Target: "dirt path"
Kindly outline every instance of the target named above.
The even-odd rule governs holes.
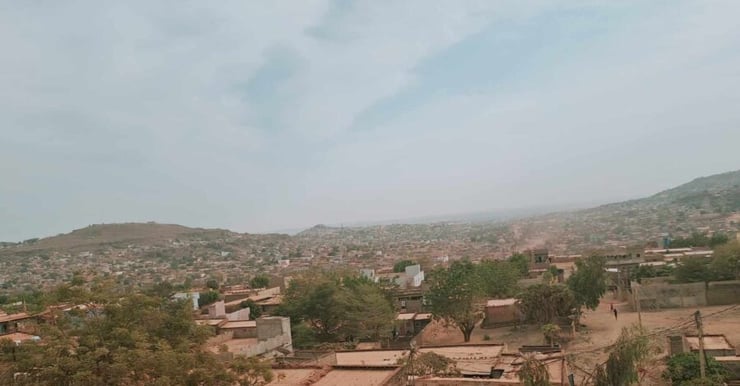
[[[596,349],[609,346],[616,341],[622,329],[638,323],[638,315],[629,305],[604,298],[596,310],[586,312],[581,322],[585,326],[574,339],[570,337],[570,330],[563,330],[564,341],[563,346],[566,352],[576,354],[577,362],[589,367],[606,360],[608,352]],[[730,343],[737,347],[740,343],[740,307],[724,312],[716,313],[727,309],[728,305],[708,307],[672,309],[642,313],[642,323],[647,330],[654,333],[656,343],[663,347],[663,356],[666,350],[666,333],[661,333],[665,329],[685,322],[681,329],[674,329],[672,333],[678,335],[682,333],[696,334],[696,330],[691,322],[693,313],[699,308],[704,316],[705,334],[724,334]],[[509,352],[516,352],[521,345],[544,344],[544,338],[538,326],[524,326],[522,327],[505,327],[490,329],[477,328],[473,331],[470,344],[483,343],[505,343]],[[437,322],[433,322],[424,331],[421,338],[421,345],[463,344],[462,332],[453,327],[445,327]],[[659,385],[660,365],[650,369],[645,369],[654,380],[643,384]],[[615,320],[609,304],[613,302],[618,311],[618,316]]]

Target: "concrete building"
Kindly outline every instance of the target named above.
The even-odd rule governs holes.
[[[523,316],[517,304],[517,299],[511,298],[506,299],[500,299],[488,300],[485,309],[485,316],[481,327],[486,328],[491,328],[495,327],[515,324],[522,321]]]
[[[196,311],[199,309],[199,300],[200,296],[199,292],[177,292],[179,293],[175,293],[172,297],[174,299],[181,300],[190,299],[192,303],[193,310]]]

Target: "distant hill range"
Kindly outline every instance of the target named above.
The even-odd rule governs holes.
[[[142,223],[94,224],[68,233],[46,238],[26,240],[16,247],[14,251],[55,250],[71,250],[87,247],[94,247],[109,244],[125,245],[126,243],[149,244],[156,244],[180,238],[202,237],[211,238],[234,234],[228,230],[214,229],[192,228],[174,224],[161,224],[152,222]],[[4,245],[12,245],[10,242]]]
[[[291,236],[283,235],[279,239],[309,242],[315,239],[331,238],[336,242],[386,239],[398,241],[407,240],[438,240],[467,239],[474,242],[496,243],[505,240],[507,247],[519,249],[530,245],[543,245],[558,249],[585,249],[595,246],[608,246],[642,242],[655,239],[664,233],[687,234],[698,229],[731,232],[740,231],[740,170],[695,179],[690,182],[645,198],[603,205],[587,209],[561,211],[542,215],[547,209],[509,211],[498,214],[486,213],[444,217],[429,217],[408,221],[378,223],[371,225],[343,227],[318,225]],[[54,250],[71,250],[111,244],[122,245],[130,243],[155,245],[180,238],[212,239],[245,236],[228,230],[193,228],[171,224],[145,223],[124,223],[93,225],[54,237],[28,240],[20,245],[13,243],[3,243],[0,247],[11,247],[15,251]],[[276,235],[254,235],[247,235],[252,239],[273,239]]]
[[[639,244],[656,240],[666,234],[675,235],[687,235],[696,231],[714,231],[733,233],[740,230],[740,170],[695,179],[687,183],[644,198],[597,206],[587,209],[569,210],[533,215],[511,216],[507,218],[489,219],[484,216],[470,218],[465,225],[455,221],[444,221],[423,225],[377,225],[373,227],[356,227],[342,228],[319,225],[299,233],[296,237],[341,239],[341,233],[348,239],[357,239],[363,236],[388,239],[391,233],[401,233],[405,236],[391,238],[396,240],[418,236],[440,238],[467,238],[471,240],[493,243],[505,240],[508,248],[521,249],[536,246],[546,246],[555,250],[576,251]],[[447,237],[449,232],[458,233],[452,237]],[[374,234],[370,234],[369,229],[375,229]],[[503,230],[504,225],[510,229]]]

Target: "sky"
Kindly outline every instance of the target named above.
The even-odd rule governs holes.
[[[269,1],[24,1],[0,0],[0,241],[48,236],[97,223],[148,221],[259,232],[332,224],[483,211],[612,201],[649,195],[700,176],[740,169],[740,5],[736,0],[698,1],[467,0]]]

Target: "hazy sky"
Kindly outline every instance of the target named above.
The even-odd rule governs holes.
[[[740,169],[740,1],[459,1],[241,1],[0,1],[0,241],[63,233],[93,223],[149,220],[254,232],[333,223],[608,200],[644,196],[703,175]]]

